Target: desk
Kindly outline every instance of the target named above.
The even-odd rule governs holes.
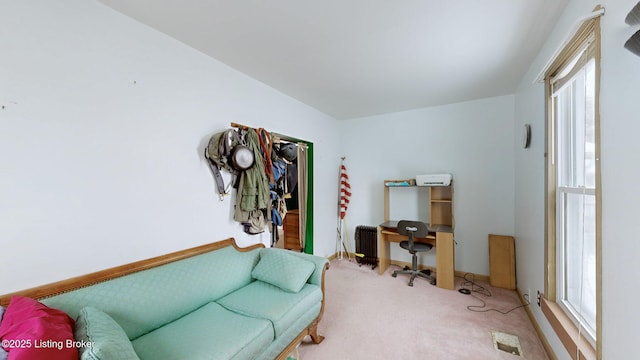
[[[436,251],[436,285],[441,288],[454,290],[454,246],[453,229],[449,226],[431,226],[427,225],[430,234],[425,238],[416,238],[415,241],[420,242],[429,243],[433,245]],[[378,226],[378,238],[379,274],[382,275],[388,268],[391,263],[390,256],[390,242],[397,243],[401,241],[407,240],[407,237],[397,234],[397,221],[388,221]]]

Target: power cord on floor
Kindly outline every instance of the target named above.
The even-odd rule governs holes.
[[[505,312],[498,309],[493,308],[483,309],[487,307],[487,305],[485,301],[477,296],[474,295],[474,293],[478,293],[487,297],[491,297],[492,296],[491,292],[487,289],[478,284],[474,280],[474,274],[466,273],[464,276],[464,281],[461,288],[458,291],[461,293],[469,295],[480,301],[483,305],[471,305],[467,306],[468,310],[476,312],[485,312],[494,311],[505,315],[517,309],[530,305],[530,299],[528,298],[528,294],[524,294],[523,296],[527,304],[520,305],[513,308]]]

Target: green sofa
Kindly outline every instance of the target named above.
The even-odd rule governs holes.
[[[307,334],[318,344],[324,338],[317,334],[317,326],[324,308],[324,272],[328,267],[328,260],[318,256],[259,246],[239,249],[232,238],[219,242],[115,268],[19,293],[20,295],[33,297],[49,307],[60,309],[76,320],[75,336],[93,343],[89,348],[80,348],[81,358],[108,358],[110,353],[122,356],[130,351],[130,358],[153,359],[284,359]]]

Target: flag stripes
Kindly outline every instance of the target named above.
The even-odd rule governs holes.
[[[340,196],[339,207],[340,219],[344,219],[350,199],[351,193],[351,189],[348,176],[346,172],[346,167],[342,163],[340,173]]]

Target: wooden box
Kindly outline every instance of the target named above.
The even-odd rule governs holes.
[[[283,222],[284,244],[284,249],[295,250],[300,251],[302,248],[300,244],[299,235],[299,209],[287,211]]]
[[[492,234],[488,235],[489,243],[490,283],[492,286],[502,288],[516,290],[515,258],[515,245],[514,238],[511,236],[497,235]]]

